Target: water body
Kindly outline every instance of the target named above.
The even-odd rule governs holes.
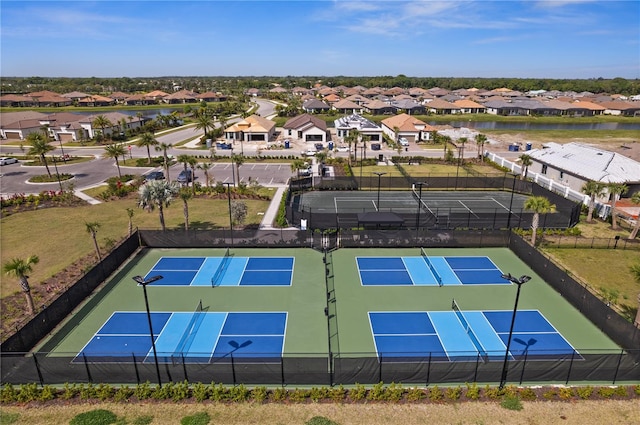
[[[617,122],[597,123],[547,123],[525,122],[493,122],[452,121],[448,122],[429,122],[430,125],[440,125],[447,124],[453,127],[463,127],[480,130],[640,130],[640,123],[621,123]]]

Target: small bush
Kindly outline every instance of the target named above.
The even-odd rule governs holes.
[[[251,398],[254,402],[258,403],[262,403],[267,399],[268,393],[267,388],[263,386],[259,386],[261,387],[255,387],[251,392]]]
[[[488,398],[492,400],[496,400],[500,399],[503,395],[504,391],[498,387],[491,387],[487,385],[484,391],[484,395]]]
[[[466,393],[466,397],[471,400],[478,400],[480,397],[480,389],[475,382],[472,384],[466,383],[466,388],[467,386]]]
[[[302,389],[297,389],[297,388],[289,394],[289,398],[292,402],[299,403],[305,402],[307,398],[309,395],[309,391]]]
[[[640,396],[640,384],[636,385],[633,388],[634,393],[636,396]]]
[[[387,388],[384,395],[384,399],[388,401],[395,402],[402,400],[404,394],[404,390],[400,384],[391,383]]]
[[[87,412],[79,414],[70,421],[70,425],[106,425],[115,423],[117,420],[117,416],[112,412],[108,410],[102,409],[98,409]]]
[[[611,387],[600,387],[598,390],[598,395],[606,399],[611,398],[615,393],[616,389]]]
[[[438,402],[442,400],[444,396],[444,394],[442,390],[436,385],[435,386],[429,389],[429,393],[428,396],[430,400],[434,402]]]
[[[171,392],[171,399],[174,401],[180,401],[189,398],[191,394],[189,384],[186,380],[182,382],[174,385]]]
[[[210,421],[210,415],[206,412],[202,412],[189,416],[183,417],[180,422],[181,425],[207,425]]]
[[[78,395],[79,391],[76,385],[77,384],[73,384],[65,383],[63,388],[62,399],[67,400],[73,399],[74,398]]]
[[[317,402],[326,398],[327,398],[328,392],[327,388],[326,387],[322,387],[318,388],[317,387],[313,387],[310,391],[309,393],[309,397],[313,402]]]
[[[210,393],[210,399],[216,401],[223,401],[227,399],[228,397],[228,391],[221,383],[217,385],[212,385]]]
[[[546,400],[553,400],[557,396],[557,392],[556,389],[552,388],[543,393],[543,398]]]
[[[96,389],[95,392],[99,400],[104,401],[111,399],[114,395],[115,391],[113,387],[108,384],[106,384],[100,383]]]
[[[17,401],[24,403],[38,400],[39,396],[39,392],[37,384],[33,383],[29,384],[25,384],[21,385],[17,395]]]
[[[137,385],[134,391],[134,393],[135,397],[139,400],[145,400],[151,398],[153,395],[154,391],[151,386],[149,382],[147,380],[147,382],[140,384]]]
[[[286,400],[287,396],[288,396],[288,392],[286,389],[282,388],[276,388],[271,392],[270,397],[271,401],[279,402],[282,401]]]
[[[535,392],[532,388],[523,388],[519,390],[519,395],[522,400],[531,401],[537,400],[537,396]]]
[[[459,386],[457,387],[450,387],[445,390],[445,396],[448,400],[455,401],[459,400],[462,394],[462,390]]]
[[[48,385],[45,385],[41,390],[38,397],[38,401],[44,402],[47,401],[55,399],[57,393],[56,389]]]
[[[364,400],[367,396],[367,391],[364,385],[356,383],[355,387],[349,391],[349,396],[351,400],[355,401],[359,401]]]
[[[411,402],[419,401],[425,398],[426,396],[425,391],[421,388],[411,388],[407,390],[407,394],[406,397],[408,401],[413,401]]]
[[[508,395],[501,401],[500,405],[504,408],[510,410],[514,410],[518,411],[523,409],[523,407],[520,399],[518,396]]]
[[[377,401],[384,400],[385,393],[384,384],[381,382],[372,387],[367,396],[367,400],[373,401]]]
[[[115,392],[114,397],[114,401],[119,402],[128,402],[133,395],[135,391],[127,386],[123,386],[118,388]]]
[[[198,382],[193,386],[192,390],[192,394],[196,401],[201,402],[207,399],[209,395],[209,391],[207,386],[204,384],[200,382]]]
[[[586,387],[578,387],[576,390],[578,397],[584,400],[586,400],[590,398],[593,392],[593,387],[589,386],[584,386]]]
[[[347,392],[341,384],[340,386],[332,388],[329,391],[329,398],[334,402],[341,402],[345,399]]]
[[[17,400],[17,392],[14,387],[10,384],[5,384],[0,391],[0,402],[5,403],[9,403],[13,402]]]
[[[229,395],[231,401],[238,402],[244,402],[248,400],[250,395],[250,390],[246,388],[243,384],[230,388]]]
[[[628,396],[627,388],[624,386],[620,386],[615,389],[615,396],[618,397],[624,398]]]
[[[572,398],[573,398],[574,394],[573,388],[569,387],[560,387],[558,391],[558,395],[560,399],[564,400],[568,400]]]

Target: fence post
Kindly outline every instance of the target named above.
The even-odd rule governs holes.
[[[233,353],[230,353],[231,360],[232,374],[233,385],[236,386],[236,377],[234,360]]]
[[[136,377],[136,381],[138,385],[140,384],[140,380],[139,371],[137,365],[135,353],[132,353],[132,356],[135,373]]]
[[[427,374],[425,386],[428,386],[430,382],[430,371],[432,354],[433,353],[429,352],[428,365],[427,370]]]
[[[181,358],[183,369],[184,378],[187,382],[189,381],[187,371],[186,364],[183,351],[182,353],[181,351]]]
[[[624,354],[624,350],[621,350],[620,354],[618,357],[618,361],[616,367],[612,384],[615,385],[617,378],[617,376],[619,369],[621,363],[622,357]]]
[[[520,378],[519,383],[521,386],[523,381],[524,376],[527,359],[528,354],[528,350],[525,350],[525,355],[523,360],[523,364]]]
[[[382,382],[382,366],[383,358],[382,354],[380,354],[379,359],[379,371],[378,375],[379,375],[378,383]]]
[[[44,386],[44,381],[42,373],[40,369],[39,364],[37,358],[37,353],[34,353],[33,357],[37,373],[40,383],[41,386]]]
[[[565,385],[568,385],[570,378],[570,374],[572,370],[572,367],[575,355],[575,351],[572,352],[571,360],[569,365],[569,369],[568,371],[566,380]]]
[[[284,357],[280,356],[281,372],[281,387],[283,387],[284,389],[285,383],[284,364]]]

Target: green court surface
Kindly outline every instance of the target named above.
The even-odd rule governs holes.
[[[330,348],[333,354],[375,355],[376,349],[368,316],[369,312],[403,312],[450,311],[454,297],[462,310],[513,310],[516,285],[398,286],[362,286],[356,261],[358,257],[420,257],[420,248],[389,248],[339,249],[328,254],[327,258],[330,265],[329,294],[325,285],[325,267],[322,253],[309,248],[271,248],[267,249],[231,248],[231,255],[235,257],[294,257],[292,284],[288,286],[147,286],[151,312],[193,312],[200,300],[208,312],[288,312],[283,355],[288,356],[321,354],[326,356]],[[137,254],[106,284],[59,327],[57,332],[37,348],[54,356],[66,356],[78,354],[114,312],[145,311],[143,289],[131,279],[138,275],[145,276],[162,257],[224,257],[225,250],[221,248],[209,249],[146,249]],[[428,256],[480,256],[490,258],[501,271],[515,276],[532,275],[532,280],[522,286],[519,309],[537,309],[578,352],[586,353],[592,350],[615,350],[619,347],[576,310],[520,260],[507,248],[457,249],[426,249]],[[327,297],[330,301],[326,317]]]

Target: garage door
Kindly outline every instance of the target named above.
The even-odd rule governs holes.
[[[61,133],[63,134],[58,134],[60,141],[65,142],[73,141],[73,135],[69,133]]]

